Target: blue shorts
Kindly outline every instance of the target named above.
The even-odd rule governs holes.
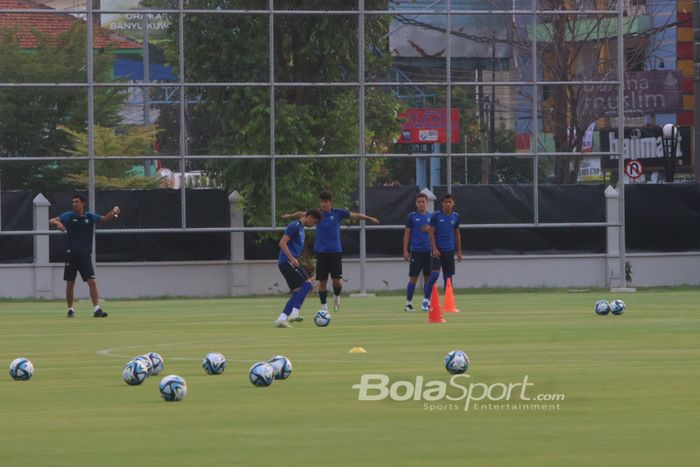
[[[305,270],[301,266],[294,268],[289,262],[285,262],[278,265],[280,271],[284,277],[291,291],[295,290],[302,286],[309,278],[309,277]]]

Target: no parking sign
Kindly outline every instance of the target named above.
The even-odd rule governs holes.
[[[643,172],[643,167],[640,161],[633,159],[626,162],[624,169],[625,173],[628,177],[632,179],[636,179],[640,178]]]

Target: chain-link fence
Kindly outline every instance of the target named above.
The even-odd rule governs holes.
[[[600,144],[599,130],[621,131],[623,73],[645,59],[660,31],[647,21],[651,12],[612,0],[558,2],[551,0],[356,0],[44,0],[0,0],[0,192],[2,196],[0,235],[32,233],[28,225],[15,219],[14,192],[20,190],[64,200],[51,194],[78,191],[88,193],[91,209],[109,209],[108,200],[122,199],[123,223],[115,222],[101,230],[112,235],[163,232],[193,233],[250,230],[250,235],[278,230],[286,224],[281,214],[316,206],[319,191],[332,190],[337,204],[374,215],[387,210],[377,199],[367,202],[375,187],[415,187],[407,197],[424,188],[455,192],[457,206],[471,206],[463,220],[466,227],[603,227],[603,186],[618,182],[621,162],[605,164],[616,152]],[[228,205],[191,195],[198,190],[236,191],[245,214],[243,227],[226,224]],[[400,221],[376,227],[399,237]],[[358,238],[358,255],[367,253],[364,227]],[[141,197],[116,196],[114,190],[141,190]],[[401,204],[400,219],[410,211],[411,201]],[[580,205],[595,205],[596,209],[580,211]],[[70,209],[64,201],[54,212]]]

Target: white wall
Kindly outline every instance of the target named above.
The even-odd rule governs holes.
[[[96,267],[97,282],[102,298],[127,298],[169,296],[201,297],[258,294],[287,293],[287,287],[274,261],[257,261],[239,262],[219,261],[221,262],[160,263],[98,263]],[[606,270],[606,254],[587,255],[505,256],[480,256],[466,257],[462,263],[458,263],[454,283],[457,288],[493,287],[557,287],[570,288],[609,287]],[[663,253],[628,254],[633,274],[632,286],[700,285],[700,252],[692,253]],[[40,267],[46,269],[49,279],[48,287],[39,285],[34,264],[0,266],[0,298],[33,298],[64,299],[65,284],[62,279],[63,263]],[[398,258],[367,260],[366,278],[368,291],[403,291],[407,281],[408,263]],[[358,259],[345,259],[344,264],[344,290],[348,292],[360,291],[360,264]],[[88,298],[87,287],[80,282],[76,287],[76,298]]]

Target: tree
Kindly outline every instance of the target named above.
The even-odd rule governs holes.
[[[358,154],[358,88],[351,86],[312,86],[275,87],[275,154],[312,155],[308,158],[280,159],[275,163],[276,212],[281,213],[317,205],[318,192],[325,189],[333,191],[339,205],[350,205],[352,192],[357,189],[359,166],[356,158],[323,157],[332,154]],[[248,87],[208,86],[189,90],[186,120],[188,134],[187,151],[192,154],[229,154],[231,158],[207,160],[198,166],[191,160],[189,168],[204,169],[227,189],[240,191],[246,199],[246,218],[249,225],[269,225],[271,216],[271,162],[267,159],[236,158],[241,155],[270,155],[270,96],[267,87]],[[269,77],[268,37],[269,31],[268,17],[264,15],[207,15],[186,15],[184,32],[185,78],[190,82],[267,82]],[[356,15],[279,15],[275,17],[274,40],[275,82],[352,82],[357,80],[358,23]],[[368,88],[366,94],[366,146],[373,152],[390,148],[392,139],[400,132],[399,104],[391,94],[380,89]],[[178,152],[179,110],[174,106],[162,106],[158,123],[164,130],[163,150]],[[382,39],[388,28],[389,18],[373,18],[366,26],[367,41],[388,49],[388,40]],[[366,57],[368,76],[386,73],[389,54],[379,55],[368,53]],[[304,3],[305,8],[340,9],[348,7],[344,0],[310,0]],[[170,63],[177,65],[177,26],[174,21],[169,33],[173,39],[166,50]],[[378,173],[382,160],[368,159],[367,177],[371,180]],[[189,3],[189,8],[211,8],[208,0],[194,0]],[[162,0],[148,1],[151,6],[163,5]],[[275,2],[276,8],[285,8],[284,2]],[[216,3],[225,9],[229,2],[225,1]]]
[[[528,37],[523,36],[524,29],[512,29],[509,43],[525,58],[531,53],[533,36],[537,39],[539,63],[543,80],[568,83],[574,81],[617,81],[617,17],[609,14],[574,14],[578,10],[600,10],[615,11],[619,0],[541,0],[542,10],[570,10],[572,14],[542,14],[538,17],[539,25],[536,31],[527,30]],[[591,99],[603,95],[616,96],[618,86],[589,86],[573,84],[554,84],[543,88],[543,96],[532,96],[525,92],[524,96],[531,101],[542,98],[541,111],[544,132],[552,133],[555,152],[573,154],[569,156],[556,156],[554,160],[554,182],[559,183],[576,183],[580,165],[583,140],[587,129],[604,115],[604,109],[585,105]],[[658,45],[648,39],[679,23],[670,23],[640,31],[641,9],[626,11],[623,28],[624,40],[625,71],[640,68]]]
[[[155,126],[135,127],[127,127],[118,132],[114,129],[96,126],[94,130],[94,152],[97,159],[95,171],[95,185],[97,189],[150,188],[158,188],[160,177],[135,176],[133,162],[126,158],[141,155],[151,155],[155,131]],[[69,155],[84,156],[88,154],[88,136],[86,132],[78,132],[65,127],[59,128],[70,137],[70,147],[64,148]],[[65,181],[74,186],[86,186],[88,177],[87,170],[80,170],[67,175]],[[103,161],[98,159],[105,156],[124,156],[125,160],[108,159]]]
[[[52,163],[51,157],[68,155],[67,148],[71,148],[69,135],[59,127],[85,132],[87,125],[87,92],[85,88],[75,87],[19,87],[0,89],[0,157],[20,157],[24,156],[47,157],[47,162],[29,162],[5,163],[0,166],[0,183],[3,189],[14,188],[31,189],[35,191],[49,191],[70,188],[66,183],[66,175],[83,167],[86,163]],[[86,25],[76,21],[68,31],[54,36],[32,32],[38,43],[35,50],[24,49],[20,46],[18,30],[11,28],[0,30],[0,82],[21,83],[65,82],[77,83],[86,82]],[[120,121],[118,112],[123,99],[122,92],[113,88],[95,88],[95,124],[111,127]],[[112,73],[113,58],[108,52],[95,55],[94,68],[96,81],[107,81]]]

